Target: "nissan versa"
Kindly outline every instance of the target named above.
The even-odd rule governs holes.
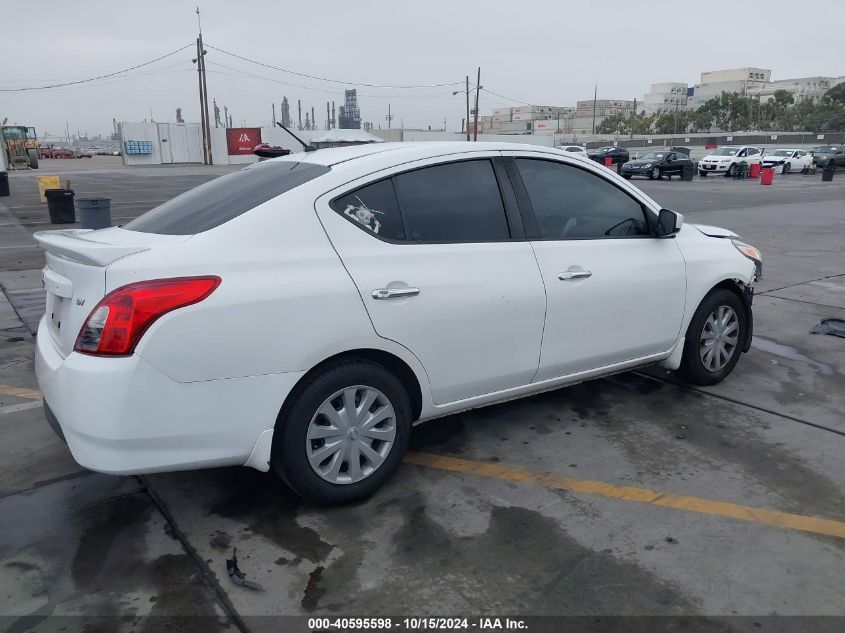
[[[683,223],[682,215],[661,207],[609,169],[558,150],[525,145],[473,143],[409,143],[323,149],[258,163],[195,188],[119,228],[36,232],[48,262],[42,273],[48,301],[38,332],[36,368],[49,422],[82,466],[108,473],[140,473],[239,464],[277,473],[300,495],[321,503],[344,503],[368,496],[387,480],[402,459],[414,423],[658,362],[692,384],[709,385],[724,380],[751,343],[753,286],[761,273],[761,254],[728,230]]]

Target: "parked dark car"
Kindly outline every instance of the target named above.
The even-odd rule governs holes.
[[[630,158],[628,150],[626,148],[615,146],[608,146],[590,150],[588,150],[588,154],[591,159],[603,165],[605,157],[612,157],[612,164],[623,163],[627,162]]]
[[[830,145],[826,146],[818,146],[813,149],[813,164],[822,168],[832,164],[838,167],[845,167],[845,148],[841,145]]]
[[[648,152],[634,160],[622,164],[621,175],[628,180],[633,176],[646,176],[650,179],[659,179],[663,176],[668,176],[671,181],[671,175],[683,176],[684,168],[693,169],[693,163],[689,156],[680,151],[666,150],[658,150]]]

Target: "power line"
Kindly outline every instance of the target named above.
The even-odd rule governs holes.
[[[222,64],[214,61],[208,60],[208,65],[212,67],[209,71],[218,74],[230,76],[242,76],[274,83],[332,95],[343,95],[343,89],[328,89],[313,87],[258,75]],[[382,94],[358,93],[359,96],[371,98],[412,98],[441,99],[447,97],[450,93],[445,92],[436,94],[420,95]],[[231,71],[229,73],[213,70],[213,68],[221,68]]]
[[[509,97],[492,91],[488,89],[482,87],[481,90],[485,92],[502,98],[522,105],[531,106],[535,106],[536,104],[531,103]]]
[[[147,66],[161,60],[176,54],[194,45],[192,43],[159,57],[134,66],[110,73],[94,77],[68,82],[41,86],[17,88],[0,88],[0,92],[16,92],[38,90],[43,90],[81,84],[108,78]]]
[[[347,81],[328,78],[298,72],[288,69],[275,66],[242,56],[211,45],[206,43],[205,45],[209,48],[242,60],[251,63],[282,72],[306,78],[322,81],[340,84],[376,88],[410,89],[447,87],[460,84],[463,82],[454,82],[423,85],[401,85],[375,84]]]

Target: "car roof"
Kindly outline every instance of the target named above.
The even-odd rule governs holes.
[[[475,142],[430,141],[420,142],[375,143],[371,144],[333,148],[325,148],[310,152],[300,152],[277,158],[270,159],[276,161],[296,161],[328,166],[359,160],[367,157],[390,153],[390,158],[397,163],[412,161],[445,155],[472,152],[509,151],[537,151],[553,153],[563,151],[552,147],[521,143],[497,142]]]

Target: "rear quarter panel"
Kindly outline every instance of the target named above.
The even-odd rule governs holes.
[[[124,258],[107,268],[106,279],[108,291],[136,280],[195,275],[220,275],[223,283],[203,302],[166,314],[152,325],[138,345],[137,353],[172,379],[182,382],[230,378],[308,370],[326,358],[349,349],[374,348],[401,354],[376,335],[357,291],[319,223],[313,207],[314,188],[303,186],[205,233],[198,234],[178,246],[160,248]],[[416,368],[405,350],[405,361]]]

